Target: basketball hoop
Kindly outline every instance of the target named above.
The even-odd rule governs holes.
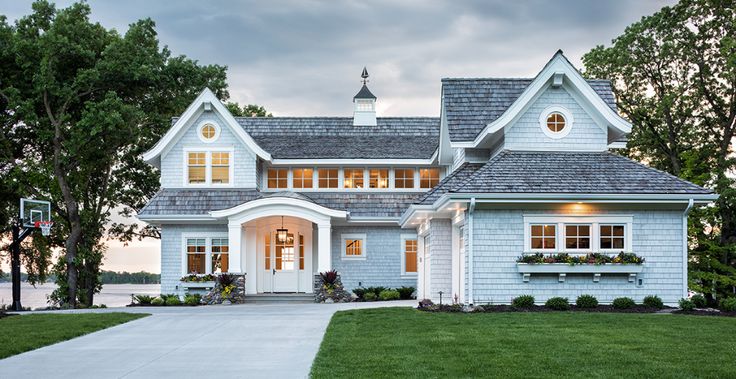
[[[51,227],[53,226],[53,222],[47,221],[38,221],[34,223],[35,227],[40,229],[43,236],[49,236],[51,233]]]

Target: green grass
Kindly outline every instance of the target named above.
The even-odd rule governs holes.
[[[317,378],[436,377],[663,377],[734,377],[736,370],[736,318],[648,314],[585,313],[581,312],[466,314],[430,313],[405,308],[388,308],[338,312],[333,317],[312,368],[312,376]]]
[[[0,359],[76,337],[147,316],[147,314],[114,313],[86,314],[40,314],[11,316],[0,318],[0,345]]]

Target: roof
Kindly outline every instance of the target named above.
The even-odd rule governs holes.
[[[514,102],[534,79],[530,78],[443,78],[442,83],[442,90],[447,121],[451,141],[472,141],[484,128],[488,124],[499,118]],[[609,107],[616,111],[615,100],[610,81],[594,79],[586,81]]]
[[[360,90],[354,97],[354,99],[376,99],[376,96],[372,94],[372,93],[368,88],[366,84],[363,84],[362,88]]]
[[[138,215],[147,218],[155,218],[155,216],[188,215],[192,216],[207,215],[211,211],[227,209],[240,205],[247,202],[263,198],[283,197],[294,198],[311,202],[331,209],[348,211],[351,217],[399,217],[420,193],[361,193],[339,192],[312,192],[308,193],[282,192],[272,193],[259,191],[251,189],[162,189],[152,198],[146,206],[139,211]]]
[[[353,117],[236,117],[237,122],[259,145],[276,159],[430,159],[438,147],[440,122],[439,118],[429,117],[377,117],[377,126],[353,126]]]
[[[422,196],[416,199],[415,204],[431,205],[432,204],[443,195],[453,188],[461,184],[466,180],[480,168],[484,166],[485,163],[470,163],[466,162],[459,167],[454,171],[443,179],[440,183]]]
[[[482,167],[447,191],[453,193],[499,193],[622,194],[712,194],[712,191],[629,159],[609,152],[540,152],[502,151]]]

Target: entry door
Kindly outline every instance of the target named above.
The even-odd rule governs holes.
[[[263,264],[262,268],[263,278],[262,287],[264,292],[304,292],[303,288],[300,289],[300,277],[304,276],[305,253],[304,236],[300,234],[288,233],[285,241],[279,241],[275,233],[268,233],[265,239],[265,244]]]

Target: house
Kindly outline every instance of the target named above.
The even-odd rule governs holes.
[[[354,117],[286,117],[234,118],[209,90],[204,90],[143,159],[161,170],[161,189],[137,215],[141,220],[161,226],[161,292],[187,292],[180,278],[190,273],[245,272],[247,295],[275,292],[312,293],[318,273],[336,269],[347,289],[371,286],[415,286],[419,298],[470,303],[509,303],[514,296],[531,293],[539,302],[553,296],[573,297],[590,293],[604,303],[624,295],[639,300],[654,293],[671,305],[687,293],[687,213],[694,206],[707,204],[718,197],[711,191],[615,154],[615,149],[623,147],[632,125],[617,113],[610,81],[584,79],[561,52],[557,52],[534,79],[442,79],[440,117],[376,117],[376,100],[365,82],[353,99]]]

